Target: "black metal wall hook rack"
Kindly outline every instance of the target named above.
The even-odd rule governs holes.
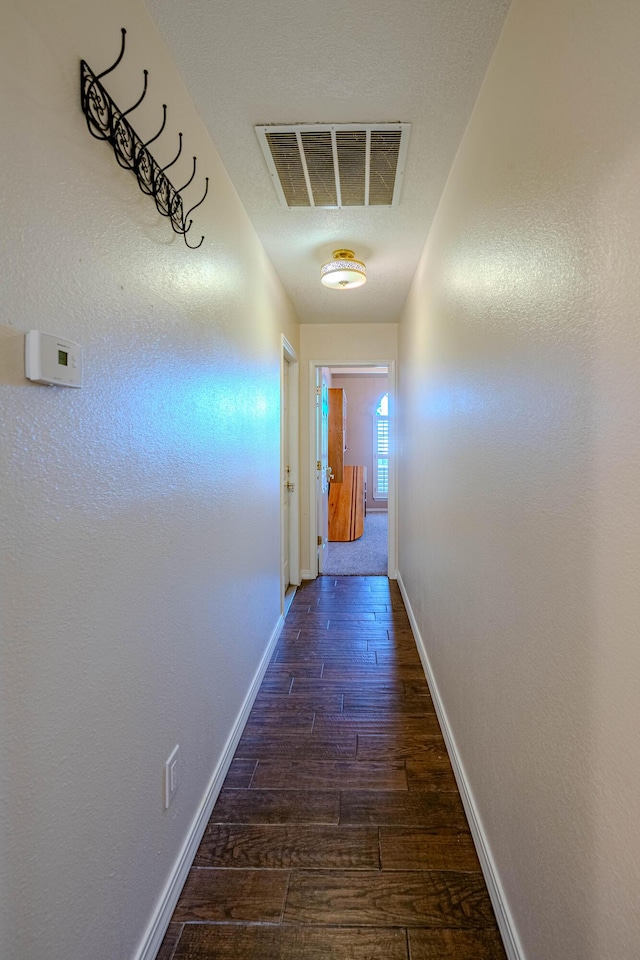
[[[149,146],[160,137],[165,128],[167,117],[167,106],[163,103],[163,119],[159,130],[154,136],[143,142],[127,118],[142,102],[146,96],[148,81],[148,70],[143,70],[144,80],[142,93],[136,102],[125,111],[120,110],[102,85],[101,80],[118,66],[124,56],[126,31],[123,27],[120,54],[111,67],[96,75],[84,60],[81,61],[81,103],[89,131],[96,139],[108,141],[112,147],[117,161],[121,167],[133,171],[143,193],[153,197],[159,213],[168,218],[174,231],[183,236],[186,245],[192,249],[199,248],[204,240],[204,235],[197,244],[190,244],[187,235],[192,226],[191,213],[204,202],[208,192],[209,178],[205,178],[205,189],[202,198],[185,213],[181,192],[191,184],[196,174],[197,158],[193,156],[193,171],[188,181],[179,188],[175,187],[165,172],[176,163],[182,152],[182,132],[178,136],[178,151],[174,159],[161,168],[149,150]]]

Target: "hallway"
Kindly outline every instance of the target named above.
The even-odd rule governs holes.
[[[304,582],[298,590],[157,960],[421,960],[503,960],[504,954],[467,823],[397,584],[382,577],[326,577]]]

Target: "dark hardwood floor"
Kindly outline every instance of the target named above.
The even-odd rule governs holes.
[[[157,960],[456,960],[506,960],[450,764],[397,584],[382,577],[325,577],[299,587]]]

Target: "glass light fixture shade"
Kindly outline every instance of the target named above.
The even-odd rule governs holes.
[[[361,261],[355,259],[353,251],[342,249],[333,252],[333,259],[325,263],[321,268],[321,282],[326,286],[332,289],[349,289],[361,286],[366,282],[366,265]]]

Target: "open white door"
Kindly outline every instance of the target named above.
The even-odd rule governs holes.
[[[282,610],[286,609],[285,598],[290,585],[297,586],[300,582],[299,557],[299,495],[297,487],[298,477],[298,366],[296,353],[283,335],[282,342],[281,392],[281,471],[282,483],[281,506],[281,578]]]
[[[329,373],[325,368],[316,367],[316,500],[317,508],[316,512],[317,528],[317,573],[322,574],[327,555],[328,533],[328,520],[329,468],[328,459]]]
[[[282,437],[283,484],[282,507],[282,581],[285,595],[290,583],[290,536],[291,498],[295,488],[295,482],[292,478],[291,471],[289,451],[290,442],[288,425],[289,421],[289,387],[288,364],[285,360],[282,384],[282,418],[283,424]]]

